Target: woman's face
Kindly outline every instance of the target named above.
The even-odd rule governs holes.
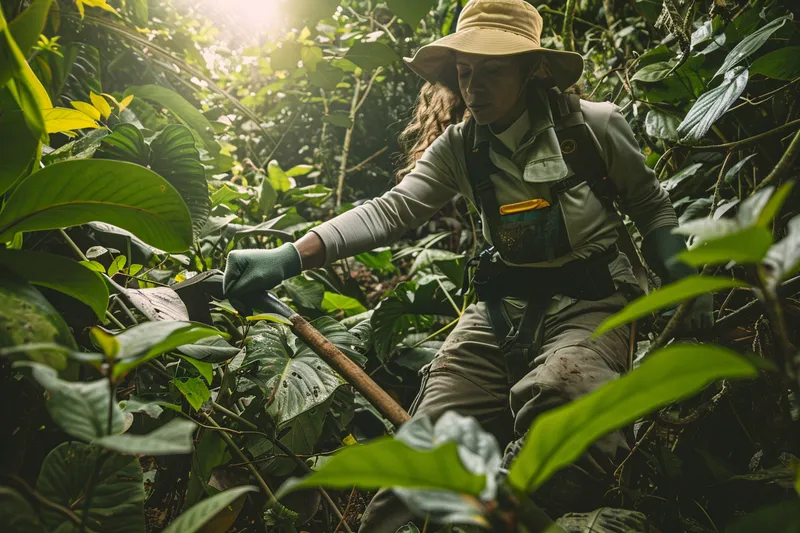
[[[507,127],[517,119],[524,108],[524,102],[519,102],[525,83],[523,63],[520,56],[489,56],[460,53],[456,56],[459,86],[461,94],[472,115],[479,125],[494,124],[500,127]]]

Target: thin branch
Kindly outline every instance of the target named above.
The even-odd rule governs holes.
[[[800,153],[800,130],[798,130],[789,146],[777,164],[767,177],[754,188],[753,193],[780,179],[790,170],[795,160]]]
[[[349,168],[344,172],[348,173],[353,172],[360,169],[367,164],[388,150],[388,146],[385,146],[370,156],[354,166]]]
[[[48,499],[30,486],[20,477],[14,474],[9,476],[13,482],[20,486],[29,496],[33,498],[42,505],[57,512],[70,519],[74,524],[79,525],[81,524],[81,518],[71,510]],[[87,527],[83,530],[89,533],[98,533]]]
[[[351,506],[356,489],[355,485],[351,491],[344,512],[343,512],[338,524],[333,533],[337,533],[343,524],[346,525],[345,518]]]
[[[714,151],[719,150],[730,150],[739,148],[760,142],[765,139],[784,132],[796,129],[800,124],[800,119],[797,119],[767,131],[748,138],[737,141],[717,145],[697,146],[679,145],[688,149],[705,151],[710,150]]]

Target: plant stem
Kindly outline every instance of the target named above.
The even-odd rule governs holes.
[[[753,193],[772,183],[781,179],[791,168],[795,160],[800,153],[800,130],[798,130],[789,146],[777,164],[767,177],[754,188]]]
[[[66,232],[63,228],[59,228],[59,232],[65,240],[66,242],[79,258],[84,261],[90,261]]]
[[[725,150],[736,149],[763,141],[765,139],[777,134],[796,129],[800,124],[800,118],[757,135],[737,141],[717,145],[699,146],[686,146],[687,149],[706,151],[707,150]]]
[[[12,474],[10,477],[16,484],[23,488],[25,492],[43,506],[53,510],[68,518],[75,524],[80,526],[82,522],[81,518],[71,510],[48,499],[30,486],[19,476]],[[84,530],[88,533],[96,533],[95,531],[85,526]]]
[[[575,46],[573,30],[573,26],[577,4],[577,0],[567,0],[564,11],[564,19],[562,29],[562,37],[565,50],[570,51],[575,51]]]
[[[125,326],[108,310],[106,310],[106,318],[107,318],[116,326],[121,329],[125,329]]]
[[[351,107],[349,115],[350,125],[346,131],[342,151],[339,175],[337,180],[336,201],[336,207],[341,207],[344,180],[346,173],[348,158],[352,139],[352,135],[355,124],[356,113],[361,89],[361,78],[355,77],[355,86],[351,103]]]

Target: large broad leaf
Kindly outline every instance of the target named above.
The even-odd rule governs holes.
[[[122,288],[121,291],[131,303],[149,319],[153,321],[189,320],[189,314],[185,304],[175,290],[169,287],[156,287],[144,289]]]
[[[751,66],[750,71],[751,75],[761,74],[770,78],[788,81],[793,80],[800,76],[800,46],[785,46],[756,59]]]
[[[297,489],[320,486],[339,488],[348,488],[355,485],[362,489],[375,489],[388,486],[449,491],[477,497],[486,485],[486,476],[473,474],[465,467],[459,457],[458,446],[454,441],[447,442],[431,450],[418,450],[399,440],[392,438],[378,438],[367,444],[345,447],[335,454],[319,469],[306,477],[287,481],[275,495],[279,497]]]
[[[16,105],[8,92],[0,88],[0,107],[4,108],[0,116],[0,194],[5,192],[31,171],[34,162],[39,154],[41,147],[39,140],[32,135],[26,124],[24,114]]]
[[[330,317],[320,317],[311,323],[319,332],[353,361],[362,366],[366,363],[367,359],[363,354],[367,351],[364,343],[360,338],[356,336],[338,321]],[[314,351],[299,338],[295,340],[296,356],[312,356]]]
[[[600,437],[629,423],[654,410],[697,393],[710,383],[718,379],[755,378],[760,372],[752,361],[728,349],[713,345],[686,344],[669,346],[658,351],[645,360],[639,368],[564,406],[543,414],[536,418],[528,432],[523,447],[510,469],[508,479],[511,484],[520,490],[531,491],[542,485],[558,470],[578,459],[585,450]]]
[[[703,138],[712,126],[730,107],[743,92],[747,84],[749,74],[747,69],[740,66],[726,72],[723,80],[720,85],[699,97],[677,129],[682,142],[696,142]]]
[[[337,312],[343,312],[347,316],[354,316],[366,312],[366,308],[356,299],[348,296],[331,292],[325,292],[321,305],[323,310],[330,313]]]
[[[36,362],[17,362],[14,367],[30,367],[33,378],[50,393],[50,398],[47,402],[47,408],[52,418],[60,428],[73,437],[87,441],[92,441],[110,434],[119,434],[123,429],[123,415],[111,393],[107,379],[88,382],[69,382],[60,379],[54,369]],[[109,411],[111,415],[111,432],[108,431]]]
[[[101,146],[101,155],[106,158],[113,159],[135,163],[142,166],[148,166],[150,162],[150,148],[145,142],[142,132],[137,127],[132,124],[126,123],[119,123],[114,128],[111,134],[103,138]]]
[[[145,530],[143,473],[137,458],[113,455],[103,462],[96,479],[88,512],[87,528],[99,533],[140,533]],[[90,447],[78,442],[65,442],[53,449],[44,460],[37,482],[36,488],[40,494],[49,500],[71,510],[79,517],[83,518],[86,498],[85,490],[94,472],[99,456],[103,452],[100,448]],[[60,512],[43,507],[42,520],[48,531],[71,532],[80,530],[69,518]]]
[[[59,228],[98,220],[110,223],[130,231],[145,241],[168,252],[178,252],[188,249],[192,242],[191,219],[185,204],[176,190],[162,178],[148,169],[126,162],[99,160],[69,160],[48,166],[25,179],[12,194],[0,215],[0,241],[9,241],[16,232]]]
[[[675,65],[670,62],[665,61],[647,65],[638,70],[631,79],[631,81],[637,81],[647,83],[656,83],[666,78],[672,71]]]
[[[43,110],[43,116],[45,129],[47,133],[58,133],[88,128],[98,128],[99,124],[91,117],[79,110],[66,108],[57,107]]]
[[[758,30],[748,35],[731,50],[726,57],[723,63],[713,77],[723,75],[727,78],[730,70],[747,57],[762,47],[774,32],[781,28],[786,22],[792,20],[793,16],[791,14],[777,18]]]
[[[107,357],[115,359],[113,377],[118,377],[149,360],[161,354],[206,337],[215,336],[219,334],[218,330],[202,324],[182,321],[160,321],[143,323],[128,329],[116,335],[111,335],[98,328],[92,329],[92,335]]]
[[[153,456],[191,453],[193,445],[192,436],[197,426],[194,422],[183,419],[175,419],[146,435],[136,435],[130,434],[112,435],[96,440],[95,444],[120,453],[139,455],[149,455]]]
[[[645,121],[645,128],[648,135],[652,137],[674,141],[678,141],[677,129],[680,123],[680,120],[669,114],[658,109],[651,109],[647,114]]]
[[[719,238],[700,242],[697,246],[678,255],[677,259],[692,266],[724,264],[733,261],[740,264],[757,263],[763,259],[773,242],[771,231],[757,225]]]
[[[706,293],[713,293],[727,288],[742,287],[749,287],[747,283],[735,279],[697,275],[684,278],[641,297],[628,304],[623,310],[609,317],[600,324],[593,336],[598,336],[608,331],[631,322],[656,311],[673,306],[683,301],[691,299]]]
[[[725,529],[725,533],[748,533],[759,532],[800,533],[800,502],[795,498],[761,508],[741,518]]]
[[[9,23],[9,29],[23,56],[27,57],[31,49],[37,42],[40,35],[43,31],[52,0],[34,0],[22,13]]]
[[[164,533],[194,533],[200,530],[217,515],[239,498],[250,492],[258,490],[253,486],[243,486],[227,490],[204,500],[195,505],[182,514],[164,529]]]
[[[13,489],[5,487],[0,487],[0,523],[5,524],[6,531],[17,533],[46,533],[38,515],[33,509],[26,499]]]
[[[184,199],[191,215],[194,234],[198,234],[205,224],[210,213],[211,207],[204,167],[200,161],[200,157],[190,130],[184,126],[173,124],[160,131],[150,146],[152,152],[150,165],[152,169],[172,184]]]
[[[101,277],[80,264],[62,256],[41,252],[25,250],[10,250],[0,249],[0,264],[30,283],[50,288],[62,292],[79,300],[89,305],[100,320],[104,317],[108,302],[108,288]]]
[[[401,59],[390,47],[385,44],[377,42],[358,42],[350,48],[344,57],[357,65],[366,71],[371,71],[381,67],[385,67]]]
[[[342,382],[333,370],[315,354],[304,351],[296,354],[293,348],[293,336],[285,326],[270,325],[264,326],[258,334],[250,337],[246,346],[246,353],[243,365],[257,364],[258,369],[255,375],[265,388],[268,395],[273,395],[273,400],[267,410],[278,425],[293,418],[328,400]]]
[[[190,103],[178,94],[164,87],[156,85],[130,86],[125,92],[125,97],[132,94],[136,97],[153,102],[168,110],[182,123],[190,128],[194,134],[204,147],[214,158],[220,153],[220,146],[215,140],[212,126],[205,116],[197,110],[195,106]]]
[[[389,9],[412,28],[416,28],[421,20],[426,16],[436,3],[434,0],[388,0],[387,2]]]

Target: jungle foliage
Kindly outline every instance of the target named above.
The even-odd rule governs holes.
[[[470,420],[450,413],[434,425],[424,418],[395,428],[274,314],[243,316],[222,296],[220,271],[233,248],[278,246],[393,185],[398,133],[409,119],[420,83],[399,59],[452,29],[462,6],[460,0],[275,0],[275,22],[266,33],[236,17],[228,3],[151,0],[1,0],[0,33],[0,392],[2,398],[0,520],[4,531],[114,532],[351,531],[373,489],[392,485],[430,530],[453,521],[507,531],[543,531],[534,491],[606,432],[631,425],[631,452],[608,479],[607,505],[643,511],[662,532],[797,532],[800,520],[800,356],[797,351],[800,284],[800,218],[797,156],[800,151],[800,37],[794,0],[556,0],[537,6],[545,19],[544,46],[581,52],[588,66],[578,89],[586,98],[620,105],[664,188],[669,191],[691,248],[679,259],[700,269],[698,275],[664,287],[651,275],[651,292],[609,319],[596,334],[637,320],[629,375],[534,421],[518,460],[500,477],[501,444]],[[275,291],[407,408],[419,388],[419,374],[475,295],[459,291],[466,260],[481,246],[474,210],[457,197],[430,222],[394,244],[285,281]],[[679,323],[692,299],[709,291],[716,295],[716,326],[696,339],[684,339]]]

